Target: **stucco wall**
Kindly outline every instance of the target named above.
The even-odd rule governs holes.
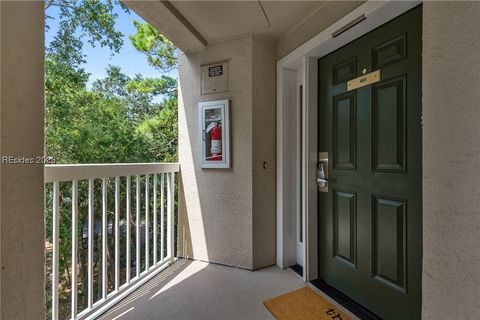
[[[276,193],[276,102],[275,98],[276,80],[275,42],[254,36],[253,41],[253,78],[252,82],[253,122],[252,151],[253,197],[253,269],[259,268],[275,264],[276,260]],[[266,161],[266,168],[262,167]]]
[[[181,205],[179,214],[180,218],[179,235],[185,235],[187,243],[191,243],[188,256],[196,259],[250,269],[252,265],[252,147],[252,38],[248,36],[243,38],[210,46],[203,52],[188,55],[181,53],[179,59],[180,96],[179,107],[179,159],[182,171],[181,175],[184,201]],[[231,169],[200,169],[199,123],[198,116],[198,102],[230,98],[231,140]],[[229,92],[201,96],[200,85],[200,65],[229,60]],[[181,238],[180,241],[180,253],[184,250]],[[186,224],[191,236],[183,229]]]
[[[478,319],[480,310],[480,108],[480,2],[425,2],[423,9],[424,16],[423,27],[423,208],[423,229],[424,235],[423,262],[423,319]]]
[[[2,164],[0,168],[1,272],[1,319],[44,319],[44,282],[43,273],[44,263],[43,164],[29,165]],[[43,112],[44,108],[43,83],[44,65],[43,61],[44,49],[44,2],[21,2],[1,1],[1,42],[0,145],[0,156],[34,157],[43,155]]]
[[[274,43],[250,35],[240,38],[211,45],[203,52],[188,54],[180,53],[179,64],[180,90],[179,109],[179,159],[181,166],[181,182],[179,214],[179,254],[182,256],[249,269],[275,264],[275,167],[274,163],[275,151],[275,104],[274,100],[275,72]],[[231,103],[230,109],[231,131],[231,169],[201,169],[199,155],[200,149],[199,138],[198,101],[229,99]],[[204,95],[200,94],[200,66],[220,61],[229,61],[228,92]],[[262,136],[254,141],[253,135],[260,135],[261,131]],[[263,169],[263,161],[267,161],[267,169]]]

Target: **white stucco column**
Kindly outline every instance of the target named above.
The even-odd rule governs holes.
[[[0,159],[6,156],[21,157],[43,156],[44,117],[44,1],[1,1],[0,17],[1,25],[1,62],[0,147]],[[44,243],[43,164],[32,165],[6,164],[2,162],[0,169],[1,271],[1,319],[44,319]]]
[[[275,42],[250,35],[245,36],[212,44],[203,51],[179,55],[179,161],[181,166],[179,210],[179,256],[253,270],[275,264],[275,68]],[[199,138],[200,134],[198,114],[198,102],[230,99],[230,130],[231,169],[200,169],[199,157],[200,147]],[[228,91],[202,95],[200,87],[201,83],[201,65],[228,61]]]
[[[423,4],[423,152],[423,297],[422,319],[476,319],[480,310],[480,127],[480,21],[480,3],[476,2],[427,2]]]

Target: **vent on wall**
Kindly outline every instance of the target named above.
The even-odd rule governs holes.
[[[203,95],[215,93],[228,92],[228,62],[219,62],[215,63],[201,66],[201,94]]]
[[[353,20],[332,33],[332,38],[334,38],[338,36],[343,33],[352,28],[363,21],[367,19],[366,18],[365,14],[362,14],[362,15],[358,17]]]

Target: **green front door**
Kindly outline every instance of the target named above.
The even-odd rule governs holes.
[[[319,277],[323,280],[383,319],[420,319],[421,308],[422,226],[422,191],[421,84],[422,7],[419,6],[329,55],[319,59],[319,111],[318,152],[328,152],[328,192],[318,192],[319,242]],[[347,81],[381,69],[381,81],[351,91],[347,90]]]

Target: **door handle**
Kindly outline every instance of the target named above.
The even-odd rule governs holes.
[[[326,152],[320,152],[318,157],[317,170],[316,182],[318,187],[319,192],[328,192],[328,186],[329,182],[328,175],[328,153]]]
[[[323,192],[328,192],[328,185],[329,181],[328,179],[320,178],[316,178],[316,180],[317,186],[323,190],[319,190]]]

